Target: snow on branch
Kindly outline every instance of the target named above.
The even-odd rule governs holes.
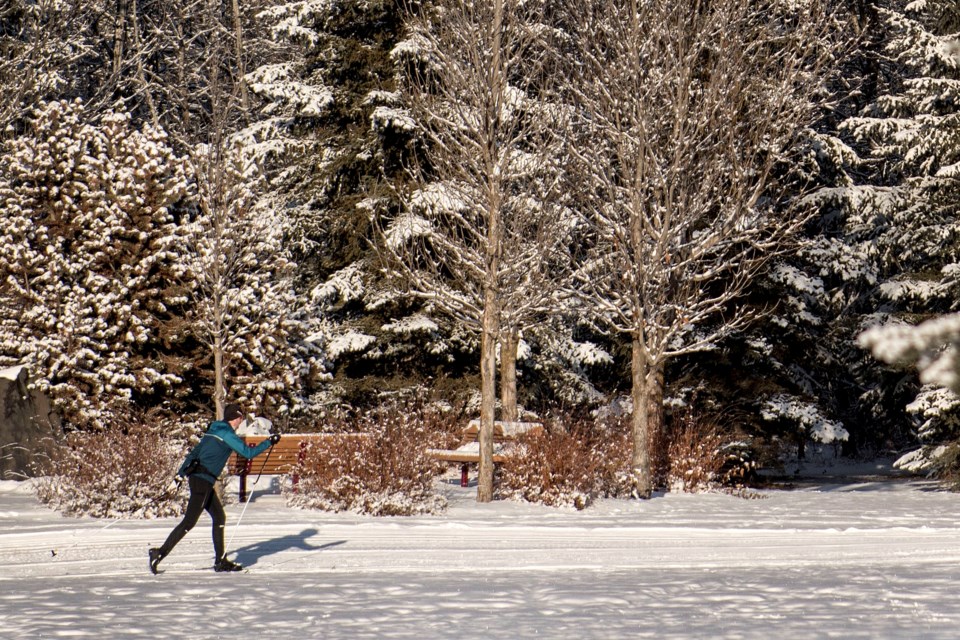
[[[361,299],[366,291],[363,278],[364,268],[363,263],[353,263],[331,275],[326,281],[313,288],[310,293],[310,298],[315,301],[330,304],[353,301]]]
[[[922,382],[941,386],[960,393],[960,323],[960,313],[954,313],[927,321],[915,326],[898,324],[876,327],[866,331],[857,339],[860,345],[871,350],[874,356],[887,363],[902,365],[916,365],[920,371],[920,378]]]
[[[346,333],[332,338],[327,345],[327,354],[331,361],[335,361],[341,356],[348,353],[358,353],[363,351],[376,342],[376,338],[369,335],[354,331],[350,331]]]
[[[383,330],[407,336],[417,333],[433,333],[439,329],[438,324],[423,314],[416,314],[393,321],[382,326]]]
[[[783,394],[778,394],[765,402],[761,410],[761,416],[768,421],[784,420],[794,423],[803,428],[810,437],[819,442],[827,444],[839,441],[846,441],[849,437],[849,433],[840,422],[826,418],[815,404],[808,402],[796,397]]]
[[[287,104],[296,109],[299,115],[313,117],[321,116],[334,102],[333,92],[326,86],[292,80],[293,70],[289,64],[266,65],[246,75],[251,90],[269,101]]]

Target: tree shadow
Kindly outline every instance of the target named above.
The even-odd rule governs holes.
[[[253,566],[262,558],[285,551],[298,549],[308,552],[321,550],[345,544],[345,540],[330,542],[319,546],[310,544],[308,540],[320,532],[314,528],[308,528],[298,534],[293,534],[260,542],[239,548],[235,553],[235,561],[244,566]]]

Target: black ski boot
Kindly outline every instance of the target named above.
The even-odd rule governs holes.
[[[149,551],[149,569],[155,576],[158,572],[158,566],[160,562],[164,557],[161,552],[160,548],[151,548]]]
[[[214,566],[214,570],[217,572],[235,572],[243,570],[243,566],[239,564],[230,561],[225,557],[217,561]]]

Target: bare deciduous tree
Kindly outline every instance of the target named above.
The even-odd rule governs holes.
[[[227,373],[232,360],[243,362],[241,367],[234,361],[231,396],[259,403],[265,402],[263,381],[274,390],[299,385],[289,359],[293,311],[296,307],[292,287],[293,265],[284,246],[284,223],[281,215],[261,198],[264,175],[231,134],[239,99],[221,76],[217,60],[210,60],[211,77],[206,80],[211,100],[211,126],[207,131],[208,143],[194,146],[190,164],[195,181],[198,215],[189,228],[190,240],[181,250],[192,286],[192,332],[212,351],[214,370],[214,398],[217,416],[221,416],[227,392]],[[224,46],[213,50],[223,52]]]
[[[580,116],[581,144],[577,146],[584,205],[594,223],[594,245],[585,251],[581,292],[599,320],[632,337],[633,477],[635,494],[647,498],[653,490],[648,438],[661,427],[664,366],[669,358],[704,349],[747,323],[754,314],[739,303],[755,277],[801,226],[806,216],[794,202],[781,199],[783,161],[802,132],[814,119],[823,70],[831,55],[830,20],[819,0],[789,4],[770,0],[627,0],[601,0],[578,7],[574,17],[579,54],[569,73]]]
[[[31,2],[23,0],[8,0],[0,4],[0,116],[0,137],[4,138],[16,133],[29,113],[41,100],[56,98],[63,87],[65,71],[76,56],[77,45],[74,32],[77,22],[68,7],[50,0]]]
[[[258,403],[266,402],[266,398],[257,396],[257,376],[272,381],[267,384],[277,390],[295,383],[288,358],[291,329],[290,312],[296,307],[291,285],[293,265],[283,251],[283,225],[277,214],[257,205],[255,170],[245,161],[239,149],[223,146],[200,148],[191,160],[197,187],[198,219],[189,228],[190,240],[182,249],[182,261],[187,270],[192,306],[190,331],[211,350],[214,368],[214,397],[217,415],[221,415],[228,388],[227,373],[232,361],[235,375],[230,386],[231,395]]]
[[[557,171],[553,157],[557,140],[554,133],[557,110],[549,106],[546,68],[550,65],[549,31],[542,26],[542,8],[538,2],[440,0],[423,15],[409,17],[410,38],[396,49],[407,72],[410,115],[419,128],[425,159],[410,169],[415,186],[403,199],[407,209],[388,226],[384,243],[390,270],[433,307],[470,326],[479,328],[481,339],[481,405],[479,502],[493,499],[493,428],[495,419],[497,346],[502,333],[517,337],[526,322],[552,305],[554,268],[565,263],[555,255],[563,246],[563,215],[557,190]]]

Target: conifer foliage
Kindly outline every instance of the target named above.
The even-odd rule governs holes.
[[[183,297],[170,276],[178,271],[175,249],[183,236],[177,220],[188,191],[183,164],[173,153],[162,131],[148,127],[138,131],[123,112],[109,112],[95,125],[84,119],[82,103],[58,101],[39,106],[27,132],[7,143],[0,165],[0,207],[5,219],[0,231],[0,354],[5,359],[27,363],[39,387],[51,396],[71,424],[100,424],[100,409],[174,387],[180,381],[161,353],[157,334]]]
[[[371,402],[370,387],[383,387],[401,375],[414,375],[423,362],[410,353],[409,342],[429,341],[436,325],[430,320],[414,324],[396,316],[409,314],[409,301],[384,287],[372,247],[374,218],[395,206],[387,185],[400,173],[400,161],[411,137],[410,120],[404,116],[395,84],[395,66],[389,54],[400,35],[400,5],[392,0],[299,1],[277,3],[258,14],[262,28],[273,36],[282,55],[248,73],[250,90],[264,102],[258,119],[241,133],[247,147],[268,171],[267,195],[289,223],[289,246],[298,265],[299,303],[309,327],[310,340],[337,375],[336,385],[326,385],[307,400],[318,408],[344,402]],[[372,383],[361,384],[351,375],[358,371]]]
[[[857,218],[873,229],[871,240],[880,301],[880,312],[867,318],[861,344],[870,348],[876,356],[892,364],[918,364],[924,386],[907,409],[918,418],[920,442],[934,446],[903,461],[908,467],[924,467],[940,454],[935,445],[960,438],[960,405],[955,394],[943,390],[959,391],[957,347],[960,341],[955,303],[960,286],[960,106],[960,7],[954,2],[942,0],[908,3],[903,11],[888,10],[881,13],[890,37],[885,51],[903,76],[859,115],[842,125],[870,154],[862,160],[878,167],[856,201]]]

